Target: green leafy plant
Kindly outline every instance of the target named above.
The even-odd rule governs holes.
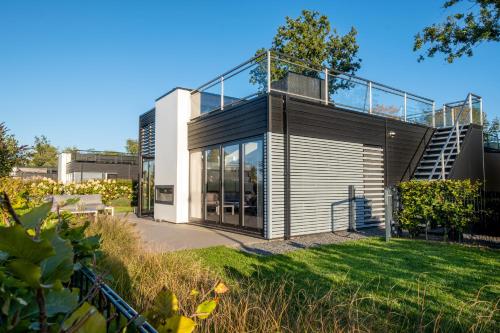
[[[32,208],[41,204],[47,196],[63,194],[81,195],[88,194],[100,194],[104,203],[108,204],[119,198],[125,198],[132,200],[134,189],[131,181],[121,180],[93,180],[81,183],[75,183],[63,184],[48,178],[42,178],[25,180],[11,177],[0,178],[0,193],[5,192],[7,193],[15,209],[21,209]]]
[[[474,201],[479,195],[480,183],[469,180],[436,180],[432,181],[412,180],[413,181],[403,182],[399,185],[399,191],[401,204],[401,208],[397,214],[400,225],[405,229],[413,236],[417,236],[422,230],[423,226],[437,227],[441,227],[445,228],[445,237],[448,231],[460,235],[464,230],[468,226],[474,221]]]
[[[0,331],[13,332],[38,331],[42,333],[62,330],[76,332],[105,332],[106,320],[94,307],[85,302],[79,302],[79,290],[69,287],[70,279],[81,263],[94,257],[99,247],[99,236],[84,237],[85,224],[81,229],[71,229],[69,216],[50,212],[53,203],[46,202],[18,216],[13,209],[8,196],[4,193],[0,201],[3,210],[8,211],[10,216],[5,225],[0,227]]]
[[[190,296],[200,301],[194,312],[186,315],[186,311],[181,309],[177,296],[172,292],[164,288],[155,298],[152,305],[145,314],[148,319],[156,326],[159,333],[189,333],[193,332],[197,325],[196,321],[207,319],[217,307],[219,300],[219,296],[225,293],[229,290],[225,284],[218,282],[214,288],[203,294],[196,290],[191,291]]]

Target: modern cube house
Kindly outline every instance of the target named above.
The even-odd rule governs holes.
[[[175,88],[156,100],[154,108],[139,117],[140,155],[140,215],[153,215],[155,220],[176,223],[193,223],[253,234],[267,239],[286,238],[302,235],[378,226],[384,223],[384,189],[410,179],[467,178],[484,181],[484,158],[482,140],[482,102],[479,96],[470,93],[463,101],[446,104],[437,109],[433,100],[378,83],[324,68],[314,68],[306,62],[268,51],[251,59],[196,89]]]

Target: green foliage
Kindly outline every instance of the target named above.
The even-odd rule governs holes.
[[[190,296],[197,299],[201,297],[202,301],[196,308],[195,312],[190,315],[183,315],[180,307],[179,302],[175,294],[168,290],[164,289],[158,293],[153,302],[153,304],[145,314],[149,321],[155,325],[160,333],[167,332],[189,333],[195,330],[196,322],[194,319],[203,320],[208,318],[216,308],[219,301],[219,296],[225,293],[229,290],[224,284],[219,282],[214,288],[202,296],[200,292],[196,290],[192,290]]]
[[[70,215],[56,215],[50,212],[51,203],[44,203],[19,216],[11,215],[6,224],[0,227],[0,311],[0,331],[23,331],[57,332],[61,328],[77,332],[105,332],[105,320],[94,308],[85,303],[77,310],[79,294],[77,289],[71,289],[67,287],[72,276],[81,263],[96,255],[100,244],[98,236],[84,237],[84,230],[88,224],[72,230]],[[6,199],[1,200],[2,209],[9,205]]]
[[[139,147],[138,140],[131,139],[127,139],[125,148],[128,154],[138,154],[139,150]]]
[[[424,55],[419,55],[419,62],[426,57],[432,57],[437,53],[441,53],[445,56],[447,61],[451,64],[455,59],[466,55],[470,57],[473,53],[472,48],[483,42],[496,42],[500,41],[500,2],[497,0],[473,0],[474,5],[464,4],[466,12],[460,11],[447,17],[445,23],[434,24],[423,29],[423,31],[415,36],[414,45],[414,51],[420,50],[427,45]],[[445,0],[443,7],[447,9],[451,8],[462,2],[463,0]]]
[[[11,173],[14,166],[17,166],[25,163],[26,159],[26,146],[21,146],[12,134],[8,134],[8,130],[4,123],[0,123],[0,178],[7,176]]]
[[[473,202],[479,195],[480,183],[467,180],[447,180],[429,181],[414,180],[400,183],[399,188],[401,204],[401,208],[397,215],[401,226],[409,231],[411,235],[415,236],[420,233],[423,225],[429,225],[433,227],[441,226],[461,233],[473,220],[474,207]]]
[[[327,67],[344,73],[353,74],[361,67],[361,60],[357,55],[359,48],[356,38],[357,32],[354,27],[345,35],[341,35],[334,29],[332,30],[328,17],[316,11],[303,10],[300,17],[294,19],[287,16],[285,25],[279,27],[273,39],[271,50],[308,62],[309,67],[318,68]],[[281,79],[288,70],[310,76],[316,76],[316,72],[287,64],[272,61],[271,66],[272,81]],[[262,62],[260,66],[252,70],[250,80],[251,84],[259,84],[262,90],[266,85],[266,64]],[[256,55],[260,54],[266,50],[262,48],[256,51]],[[332,92],[340,86],[331,85]]]
[[[81,183],[73,183],[65,184],[59,183],[51,179],[44,178],[24,180],[15,178],[6,177],[0,179],[0,193],[5,192],[9,197],[14,208],[17,209],[31,208],[41,204],[45,198],[49,195],[69,194],[73,195],[94,194],[100,194],[104,203],[108,205],[114,200],[121,198],[127,198],[129,201],[133,199],[133,186],[131,181],[127,180],[93,180]]]
[[[86,302],[84,302],[78,309],[74,311],[68,319],[64,321],[61,328],[65,331],[70,331],[75,329],[80,333],[106,332],[106,322],[105,318],[101,315],[95,307]]]
[[[33,167],[52,167],[57,165],[58,158],[57,153],[58,155],[57,148],[50,143],[46,136],[43,135],[39,137],[35,135],[34,150],[29,161],[29,165]]]

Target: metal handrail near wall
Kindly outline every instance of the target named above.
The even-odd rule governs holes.
[[[473,108],[473,98],[477,98],[481,99],[479,96],[469,93],[465,99],[461,102],[448,103],[443,106],[443,116],[444,122],[443,127],[446,127],[446,111],[447,109],[451,111],[451,116],[452,122],[451,126],[452,130],[450,130],[445,142],[442,147],[431,172],[428,179],[432,179],[440,164],[441,166],[440,171],[441,175],[441,179],[445,179],[445,170],[450,160],[453,151],[456,149],[457,153],[460,153],[460,140],[461,132],[464,126],[474,123]],[[479,109],[480,124],[483,125],[482,105]],[[449,147],[452,137],[455,132],[455,138],[451,147]],[[448,154],[444,155],[446,150],[449,150]]]

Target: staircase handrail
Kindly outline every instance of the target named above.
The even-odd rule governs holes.
[[[435,163],[432,170],[429,175],[429,180],[432,179],[435,172],[441,160],[450,141],[454,131],[453,129],[457,127],[457,136],[455,142],[451,148],[453,150],[457,145],[460,139],[461,128],[459,126],[459,122],[465,106],[469,104],[470,97],[472,96],[470,92],[464,101],[458,114],[455,118],[452,127],[451,125],[452,129],[449,133],[446,141],[443,146]],[[451,152],[443,165],[445,169],[449,161],[451,154]],[[453,113],[453,107],[452,110]],[[472,110],[469,111],[472,112]]]

